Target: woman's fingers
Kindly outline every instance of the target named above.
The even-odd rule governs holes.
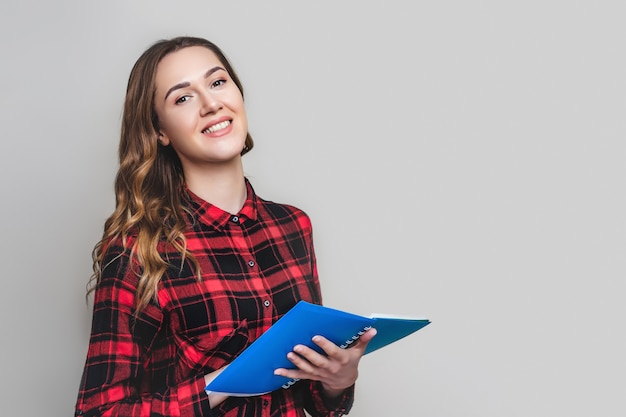
[[[315,336],[312,341],[323,350],[322,354],[304,345],[298,345],[294,347],[294,351],[287,355],[288,359],[295,365],[297,369],[287,369],[281,368],[276,370],[275,374],[289,378],[308,379],[323,381],[342,381],[356,379],[358,363],[365,350],[370,340],[376,335],[376,329],[370,329],[356,342],[348,349],[342,349],[329,340],[322,336]]]

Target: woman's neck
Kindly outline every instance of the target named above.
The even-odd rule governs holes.
[[[243,167],[241,163],[238,164],[231,164],[224,166],[213,166],[201,170],[196,170],[189,172],[185,171],[185,181],[188,187],[192,192],[213,205],[229,213],[234,214],[238,213],[241,209],[246,201],[247,193],[243,171]]]

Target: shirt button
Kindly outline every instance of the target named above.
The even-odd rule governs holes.
[[[263,402],[263,407],[267,407],[269,405],[269,401],[266,399],[264,399]]]
[[[255,262],[251,260],[248,262],[248,264],[251,268],[252,267],[255,265]]]
[[[269,302],[271,301],[268,300],[264,301],[264,305],[265,307],[269,307],[271,303]]]
[[[238,223],[239,222],[239,218],[238,216],[234,216],[230,219],[235,223]]]

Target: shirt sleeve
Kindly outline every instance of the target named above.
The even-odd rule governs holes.
[[[323,388],[320,382],[314,381],[310,381],[310,387],[309,391],[311,394],[310,398],[305,407],[311,416],[316,417],[339,417],[348,414],[352,407],[354,399],[354,385],[348,388],[339,396],[335,398],[326,398],[323,393]]]
[[[143,366],[149,349],[164,321],[161,309],[154,302],[147,306],[138,317],[134,315],[136,289],[138,280],[135,268],[131,267],[128,252],[110,250],[103,262],[105,266],[94,296],[92,327],[86,361],[80,386],[75,412],[75,416],[114,416],[137,417],[176,416],[213,416],[204,389],[204,375],[194,376],[175,386],[153,390],[142,376],[145,371]]]

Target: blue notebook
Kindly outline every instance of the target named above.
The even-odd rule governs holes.
[[[430,323],[429,319],[382,315],[362,316],[323,306],[300,301],[245,350],[212,381],[206,387],[206,391],[226,394],[232,396],[249,396],[265,394],[280,388],[288,388],[298,381],[273,374],[276,368],[296,368],[286,357],[296,344],[306,345],[321,353],[321,349],[311,341],[313,336],[322,335],[340,347],[347,348],[367,330],[372,327],[376,328],[377,334],[369,343],[364,354],[368,354],[405,337],[417,331]]]

